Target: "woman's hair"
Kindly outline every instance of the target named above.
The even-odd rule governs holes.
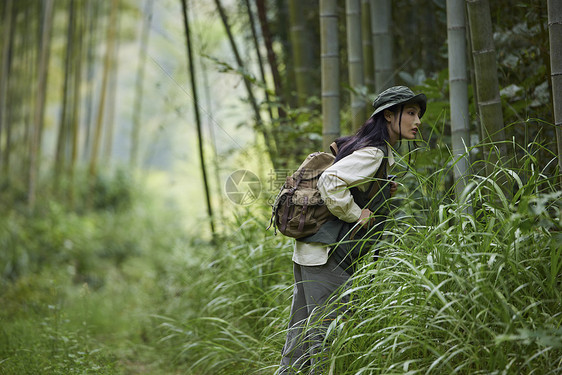
[[[362,125],[354,135],[342,137],[335,140],[338,150],[336,158],[334,162],[336,162],[358,150],[365,147],[375,147],[384,146],[390,139],[387,127],[387,122],[384,116],[384,110],[371,117]],[[387,109],[397,114],[401,110],[402,106],[397,106],[396,105]]]

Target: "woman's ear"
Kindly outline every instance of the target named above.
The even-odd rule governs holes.
[[[391,122],[394,115],[394,113],[392,111],[388,110],[384,110],[384,115],[385,119],[389,122]]]

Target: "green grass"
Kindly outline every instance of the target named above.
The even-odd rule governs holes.
[[[39,215],[31,217],[17,210],[4,210],[0,225],[2,288],[0,294],[0,374],[271,374],[276,371],[286,330],[292,290],[291,240],[265,231],[269,215],[264,206],[239,207],[222,223],[227,230],[219,236],[216,247],[197,236],[187,237],[177,218],[180,213],[151,203],[152,197],[132,195],[129,207],[76,212],[54,202],[47,203]],[[562,206],[562,192],[555,186],[558,176],[548,176],[538,168],[531,154],[525,154],[516,162],[521,168],[496,167],[490,177],[474,173],[459,204],[453,197],[454,186],[450,174],[452,162],[442,150],[420,158],[411,173],[398,179],[402,184],[384,240],[379,244],[380,258],[373,264],[369,255],[353,278],[349,311],[330,325],[326,343],[329,349],[327,364],[331,374],[562,374]]]
[[[562,253],[561,214],[562,192],[556,188],[557,175],[551,178],[536,170],[523,168],[518,170],[497,167],[491,176],[472,175],[460,204],[452,199],[453,186],[448,179],[451,163],[445,160],[435,164],[448,166],[431,170],[424,166],[407,177],[384,241],[380,243],[381,259],[373,265],[369,258],[354,277],[349,313],[330,325],[327,345],[330,349],[328,364],[333,374],[432,374],[455,373],[461,374],[562,373],[561,325],[562,321],[561,269]],[[187,364],[194,373],[223,374],[267,374],[275,372],[284,338],[291,292],[291,243],[285,239],[263,234],[264,218],[254,219],[255,212],[241,213],[239,222],[232,225],[237,231],[222,245],[208,268],[194,279],[199,307],[194,316],[184,319],[171,309],[161,322],[163,340],[176,350],[178,361]]]
[[[355,277],[354,286],[349,292],[354,296],[351,315],[333,325],[331,341],[335,373],[459,373],[463,374],[514,373],[560,373],[562,369],[562,346],[560,325],[562,321],[560,285],[560,268],[556,266],[562,254],[560,231],[560,194],[552,194],[546,202],[557,208],[557,218],[543,212],[514,213],[497,221],[498,209],[489,212],[480,221],[466,215],[460,207],[443,207],[439,226],[412,227],[398,221],[389,235],[401,239],[382,244],[382,256],[376,265],[368,264]],[[522,217],[532,221],[544,221],[542,227],[531,227],[526,230],[520,225]],[[401,234],[408,230],[407,237]]]
[[[115,196],[115,186],[110,188],[116,206],[106,199],[106,204],[87,209],[71,210],[59,200],[44,199],[33,215],[16,202],[11,208],[3,207],[0,219],[0,241],[2,248],[0,255],[0,306],[0,374],[133,374],[140,373],[163,374],[173,373],[154,347],[158,339],[151,316],[159,311],[163,298],[159,285],[158,270],[163,268],[168,253],[172,252],[177,243],[185,239],[172,210],[164,209],[146,192],[135,191],[131,186],[124,188],[125,195],[135,194],[134,204],[123,205],[123,197]],[[98,204],[108,194],[107,190],[99,195]]]

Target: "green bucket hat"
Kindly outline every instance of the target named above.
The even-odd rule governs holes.
[[[393,86],[380,93],[374,100],[372,105],[375,109],[371,117],[375,116],[378,113],[393,106],[400,104],[413,103],[417,103],[420,107],[420,118],[425,114],[427,99],[425,94],[421,93],[416,95],[411,89],[405,86]]]

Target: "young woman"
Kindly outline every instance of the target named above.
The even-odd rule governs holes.
[[[322,345],[326,323],[337,316],[338,310],[322,311],[328,306],[336,291],[346,287],[357,263],[374,245],[382,233],[387,212],[384,202],[397,191],[397,184],[387,179],[387,166],[393,166],[394,160],[391,149],[400,140],[415,140],[421,124],[420,120],[426,109],[426,95],[414,94],[408,87],[396,86],[383,91],[373,102],[374,113],[354,135],[337,139],[333,145],[338,150],[334,164],[323,173],[318,182],[318,187],[329,210],[337,219],[325,223],[316,234],[296,241],[293,256],[295,282],[289,327],[278,374],[324,373],[317,364],[322,358]],[[317,321],[321,315],[325,319],[323,324]],[[343,297],[341,307],[349,302]]]

